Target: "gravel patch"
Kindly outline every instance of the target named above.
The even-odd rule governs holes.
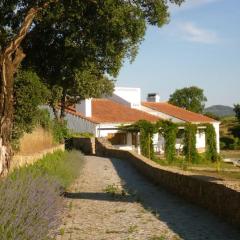
[[[166,240],[175,240],[179,239],[196,240],[210,239],[211,240],[236,240],[240,239],[240,232],[236,229],[209,213],[205,210],[188,203],[169,193],[160,187],[154,185],[141,176],[127,161],[90,156],[87,155],[84,168],[81,175],[66,195],[66,209],[62,226],[61,226],[57,240]]]

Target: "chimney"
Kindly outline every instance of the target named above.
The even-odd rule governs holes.
[[[160,102],[160,98],[159,94],[155,93],[149,93],[147,97],[147,101],[150,102]]]
[[[86,99],[84,100],[83,100],[79,103],[76,104],[76,111],[81,113],[86,117],[92,117],[92,99]]]

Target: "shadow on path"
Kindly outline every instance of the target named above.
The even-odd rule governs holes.
[[[189,240],[201,240],[205,239],[216,240],[240,240],[240,231],[212,214],[206,210],[192,204],[188,203],[182,199],[168,192],[161,187],[153,184],[135,170],[129,162],[112,158],[114,159],[110,159],[123,183],[124,187],[135,194],[135,199],[141,202],[145,209],[153,211],[157,217],[168,225],[168,227],[184,239]]]
[[[122,202],[134,202],[135,200],[130,196],[123,196],[120,194],[116,194],[112,195],[108,193],[96,192],[75,192],[77,193],[71,192],[66,192],[64,195],[65,198],[74,199],[85,199],[92,200],[105,201]]]

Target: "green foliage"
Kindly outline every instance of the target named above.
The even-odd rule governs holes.
[[[28,165],[15,170],[14,172],[10,174],[10,177],[14,179],[17,176],[21,175],[24,177],[30,173],[34,176],[47,176],[51,177],[61,184],[61,186],[65,188],[69,187],[78,176],[79,176],[80,172],[79,170],[83,164],[83,156],[79,152],[75,151],[65,152],[61,151],[57,151],[52,154],[48,154],[40,160],[31,165]]]
[[[211,162],[215,162],[217,161],[219,157],[217,151],[216,133],[213,125],[211,124],[206,124],[206,128],[205,132],[206,136],[206,155],[205,153],[207,160],[213,161]]]
[[[239,138],[236,138],[232,136],[222,136],[220,139],[220,145],[221,149],[228,150],[239,150],[240,148],[240,142]]]
[[[188,123],[186,123],[185,126],[184,142],[184,146],[183,150],[185,157],[185,159],[188,164],[193,163],[197,163],[199,160],[199,155],[196,148],[196,139],[197,125]]]
[[[20,71],[17,75],[14,82],[14,117],[12,138],[14,143],[17,143],[19,139],[23,134],[25,132],[31,132],[35,126],[39,123],[39,117],[42,113],[40,109],[39,110],[39,105],[46,103],[49,95],[49,92],[47,88],[40,80],[38,76],[34,72],[30,71]]]
[[[153,124],[145,120],[141,120],[136,123],[136,125],[140,131],[140,142],[141,154],[146,157],[150,159],[154,159],[154,155],[153,140],[152,142],[153,135],[156,131],[155,124]]]
[[[240,123],[240,104],[236,104],[235,106],[234,104],[234,111],[236,115],[236,117]]]
[[[166,159],[169,163],[174,161],[176,157],[176,138],[178,130],[178,125],[170,121],[164,121],[160,120],[157,124],[158,128],[160,128],[160,132],[164,138],[165,140],[165,147],[164,151]]]
[[[82,1],[74,0],[72,1],[60,0],[50,8],[45,10],[35,21],[27,38],[24,43],[24,51],[28,53],[28,57],[24,61],[24,66],[33,68],[39,75],[52,89],[51,106],[56,107],[56,102],[69,100],[60,106],[62,106],[61,116],[66,105],[75,103],[81,99],[91,97],[97,97],[103,95],[108,95],[112,93],[114,82],[107,76],[116,77],[123,63],[124,59],[134,60],[139,45],[143,39],[146,29],[147,24],[155,25],[159,27],[165,24],[169,21],[168,5],[166,1],[159,0],[153,1],[144,0],[130,1],[119,1],[115,0],[101,1]],[[24,1],[21,6],[23,10],[26,10],[28,1]],[[169,0],[173,3],[180,4],[183,0]],[[41,48],[41,54],[38,53]],[[56,89],[61,90],[56,92]]]
[[[221,118],[215,114],[210,112],[207,112],[203,114],[208,117],[216,120],[219,121],[221,120]]]
[[[193,86],[192,87],[180,89],[176,90],[173,94],[170,95],[169,102],[170,103],[172,104],[197,113],[202,113],[204,109],[207,98],[204,96],[203,89]]]
[[[51,130],[52,124],[52,122],[49,111],[46,109],[41,109],[41,107],[37,113],[36,117],[37,121],[37,124],[42,127],[42,128],[47,130]]]
[[[92,98],[90,97],[98,98],[104,95],[108,96],[112,94],[114,89],[114,81],[110,80],[105,76],[98,75],[98,70],[92,65],[90,65],[87,69],[79,70],[79,69],[75,72],[75,76],[74,89],[71,89],[71,95],[69,90],[68,94],[72,96],[79,97],[77,98],[81,100],[83,99]]]
[[[80,133],[70,133],[70,137],[78,137],[89,138],[93,138],[94,136],[94,134],[87,132],[82,132]]]
[[[62,121],[62,122],[55,120],[53,120],[52,123],[52,129],[53,137],[56,143],[62,143],[65,141],[63,140],[70,137],[70,135],[69,130],[68,130],[66,121]]]

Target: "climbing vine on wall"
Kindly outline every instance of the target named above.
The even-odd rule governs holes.
[[[170,121],[164,121],[160,120],[156,125],[160,131],[161,135],[163,136],[165,141],[164,150],[165,157],[168,162],[172,162],[175,160],[176,156],[176,138],[178,130],[178,125]]]
[[[131,132],[140,132],[140,144],[141,154],[153,160],[155,156],[153,144],[153,137],[154,133],[160,133],[164,138],[165,142],[164,146],[165,158],[169,163],[173,162],[176,158],[176,141],[178,133],[184,132],[180,135],[181,139],[183,136],[183,153],[187,164],[192,163],[197,163],[201,158],[197,151],[196,146],[196,135],[198,127],[205,128],[206,140],[206,159],[214,162],[218,160],[217,146],[216,139],[216,133],[214,128],[212,124],[206,124],[200,125],[188,123],[182,124],[177,124],[170,121],[161,120],[154,124],[145,120],[140,120],[134,124],[126,126],[123,126],[119,129]]]
[[[156,125],[144,120],[141,120],[136,123],[140,131],[140,144],[141,154],[151,159],[154,159],[154,153],[153,142],[152,137],[153,139],[153,135],[156,131]]]
[[[205,129],[206,137],[206,156],[207,160],[214,162],[216,162],[218,159],[217,145],[216,140],[216,133],[213,125],[211,124],[206,124],[206,131]]]
[[[185,161],[186,159],[187,163],[197,163],[199,160],[199,155],[196,148],[196,139],[197,125],[188,123],[186,123],[185,126],[184,142],[184,146],[183,150],[185,157]]]

